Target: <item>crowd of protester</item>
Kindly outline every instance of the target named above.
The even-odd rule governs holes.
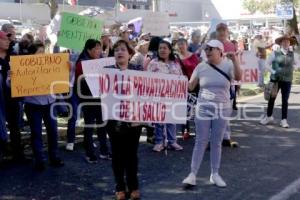
[[[196,185],[196,178],[206,149],[210,149],[211,171],[210,182],[220,187],[226,187],[226,183],[219,174],[221,159],[222,146],[231,147],[237,147],[238,143],[232,140],[230,124],[226,117],[230,116],[233,109],[238,109],[236,100],[239,86],[232,85],[233,81],[240,81],[242,75],[240,63],[240,57],[246,49],[244,40],[240,41],[230,40],[228,27],[225,23],[221,23],[216,26],[216,31],[209,35],[203,34],[198,30],[193,31],[190,36],[179,35],[171,37],[163,37],[153,36],[149,33],[135,33],[132,24],[121,26],[119,30],[119,40],[113,44],[111,39],[112,35],[108,30],[104,30],[100,40],[88,39],[82,52],[78,53],[68,50],[70,54],[70,95],[65,99],[72,107],[67,127],[67,133],[66,150],[71,152],[75,149],[76,125],[78,120],[78,108],[81,103],[93,103],[92,106],[83,107],[81,111],[84,120],[83,141],[85,152],[85,159],[88,163],[95,164],[99,159],[112,160],[112,167],[116,184],[116,199],[126,199],[126,191],[132,199],[140,199],[138,179],[138,149],[140,136],[143,128],[147,133],[147,142],[153,144],[153,152],[160,152],[166,149],[178,151],[184,150],[178,140],[178,132],[184,140],[191,138],[191,125],[195,123],[195,143],[191,161],[191,169],[189,175],[183,180],[183,184],[190,186]],[[110,120],[103,126],[97,126],[103,123],[101,112],[101,99],[93,97],[85,78],[81,78],[83,73],[82,66],[82,61],[115,56],[116,64],[106,68],[115,68],[123,71],[127,69],[169,74],[184,75],[189,79],[189,94],[195,96],[198,100],[195,111],[198,114],[194,121],[187,120],[186,124],[181,126],[174,124],[140,124]],[[46,49],[44,41],[35,40],[30,33],[25,34],[20,41],[16,41],[14,27],[10,24],[4,24],[0,32],[0,164],[10,158],[17,163],[28,162],[28,158],[24,153],[21,130],[26,124],[30,127],[34,169],[38,171],[44,171],[48,160],[49,165],[53,167],[63,167],[64,163],[59,155],[58,138],[59,137],[57,119],[52,117],[50,113],[51,105],[57,101],[52,95],[32,96],[21,98],[12,98],[10,88],[10,56],[23,55],[44,54]],[[282,117],[281,126],[285,128],[289,127],[287,122],[288,102],[293,76],[294,54],[292,48],[297,41],[288,35],[284,35],[275,41],[277,48],[273,47],[272,41],[267,43],[261,41],[262,37],[258,36],[253,44],[256,51],[259,71],[259,86],[263,87],[265,83],[264,78],[266,70],[271,72],[271,82],[278,83],[276,94],[281,90],[282,96]],[[267,125],[273,121],[272,113],[276,96],[269,99],[266,118],[262,119],[261,124]],[[47,160],[43,148],[42,122],[44,122],[47,134],[48,155]],[[99,142],[100,154],[96,153],[97,145],[93,139],[94,127],[95,127]],[[77,94],[78,89],[83,94],[92,98],[80,98]]]

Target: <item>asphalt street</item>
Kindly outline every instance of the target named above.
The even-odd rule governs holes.
[[[141,140],[139,152],[140,164],[139,172],[140,186],[143,200],[268,200],[287,199],[296,200],[300,199],[300,91],[300,87],[294,87],[291,94],[288,121],[290,125],[290,129],[284,129],[279,126],[281,111],[281,103],[280,96],[278,96],[274,113],[275,123],[267,126],[263,126],[253,119],[265,113],[261,109],[266,107],[266,102],[261,95],[241,102],[239,111],[242,119],[235,120],[231,123],[233,139],[239,142],[240,148],[223,148],[222,164],[220,173],[229,186],[223,189],[210,185],[208,181],[210,173],[209,152],[207,152],[197,178],[198,185],[192,190],[183,190],[181,182],[188,175],[194,140],[193,138],[183,141],[180,137],[178,142],[184,146],[184,151],[180,152],[171,151],[159,153],[151,152],[152,146]],[[66,152],[62,145],[61,154],[66,164],[62,169],[56,169],[49,167],[42,173],[33,172],[31,163],[20,166],[12,166],[0,170],[0,199],[21,199],[50,200],[70,199],[74,200],[85,199],[97,199],[110,200],[114,198],[114,183],[110,161],[101,161],[97,164],[88,164],[83,160],[84,154],[81,144],[77,144],[74,152]],[[247,114],[250,118],[244,119]]]

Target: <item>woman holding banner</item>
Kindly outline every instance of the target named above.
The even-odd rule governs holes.
[[[131,200],[135,200],[140,199],[139,187],[137,174],[138,172],[138,154],[137,156],[140,135],[141,133],[141,125],[134,123],[124,122],[113,120],[109,120],[106,127],[108,132],[111,144],[112,152],[112,166],[115,178],[116,184],[116,200],[126,200],[126,188],[128,188]],[[119,40],[114,44],[113,48],[116,61],[116,65],[107,68],[111,68],[120,69],[121,71],[129,69],[134,70],[143,70],[142,66],[137,66],[129,64],[129,60],[134,55],[134,51],[125,40]],[[126,184],[125,181],[125,174],[126,176]]]
[[[102,49],[100,41],[93,39],[88,39],[85,44],[84,48],[78,59],[76,66],[76,71],[75,73],[76,81],[74,89],[74,92],[78,92],[79,97],[79,101],[82,105],[82,109],[85,126],[84,127],[84,145],[86,152],[86,161],[89,163],[97,163],[97,157],[95,153],[93,138],[93,131],[96,122],[97,134],[100,145],[100,159],[111,159],[108,151],[106,134],[106,130],[102,118],[101,103],[99,98],[93,98],[90,90],[84,78],[82,68],[82,61],[87,60],[96,59],[100,59]]]
[[[200,63],[199,57],[195,54],[188,51],[188,42],[186,39],[182,38],[180,38],[179,40],[178,38],[177,44],[179,55],[178,60],[181,66],[181,67],[183,74],[187,76],[190,81],[190,79],[192,74],[197,65]],[[187,139],[191,136],[189,134],[190,130],[189,121],[187,121],[185,126],[184,124],[182,127],[182,129],[183,139]],[[194,91],[190,92],[191,94],[196,96],[198,94],[199,88],[200,87],[196,87]]]
[[[180,66],[178,62],[177,63],[171,44],[167,41],[163,40],[159,43],[158,52],[158,57],[154,59],[150,62],[148,67],[148,71],[155,72],[170,74],[176,74],[181,75],[182,71]],[[178,151],[183,150],[183,147],[178,144],[176,140],[176,125],[174,124],[155,124],[155,145],[153,149],[153,151],[157,152],[161,152],[165,148],[164,141],[164,128],[166,127],[167,132],[168,148]]]
[[[232,63],[223,58],[224,52],[224,46],[219,40],[210,40],[207,44],[205,51],[207,58],[207,62],[199,64],[194,71],[189,82],[189,90],[194,90],[198,83],[200,87],[198,96],[195,121],[196,129],[196,138],[192,158],[191,167],[191,171],[187,178],[183,180],[183,184],[190,186],[196,186],[196,176],[200,167],[209,139],[210,139],[211,174],[210,178],[210,182],[220,187],[226,187],[226,184],[218,173],[220,169],[222,141],[228,120],[232,112],[229,91],[228,93],[231,84],[231,80],[241,80],[241,68],[237,65],[232,65],[237,60],[235,53],[227,53],[228,58],[232,60]]]

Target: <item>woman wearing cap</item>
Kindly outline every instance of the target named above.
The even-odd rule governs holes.
[[[219,23],[216,28],[216,39],[220,41],[223,44],[224,48],[224,53],[228,54],[232,54],[237,52],[238,49],[236,47],[229,39],[229,32],[227,24],[223,23]],[[228,120],[228,125],[227,125],[223,140],[222,145],[226,147],[238,147],[238,143],[232,140],[231,139],[231,129],[229,121]],[[235,68],[239,68],[240,67],[239,62],[234,62],[233,64]]]
[[[270,81],[278,84],[278,91],[281,90],[282,98],[282,119],[279,125],[284,128],[288,128],[289,124],[287,123],[288,107],[288,101],[291,90],[292,81],[293,79],[294,63],[295,63],[293,51],[290,50],[290,46],[296,45],[296,40],[287,35],[283,35],[285,36],[280,37],[275,40],[275,43],[280,45],[282,47],[278,51],[274,51],[267,60],[267,64],[272,65],[272,70],[271,74]],[[275,119],[272,117],[274,105],[276,97],[269,99],[268,104],[267,112],[267,116],[260,121],[261,124],[266,125],[272,122]]]
[[[180,66],[178,62],[176,61],[171,44],[168,42],[164,40],[163,40],[159,43],[158,50],[158,57],[154,59],[150,62],[148,67],[148,71],[155,72],[170,74],[174,74],[181,75],[182,71]],[[153,149],[153,151],[157,152],[161,152],[165,147],[164,142],[164,130],[165,126],[167,131],[168,148],[178,151],[183,150],[183,147],[178,144],[176,140],[176,125],[174,124],[155,124],[155,145]]]
[[[199,64],[194,71],[189,82],[189,90],[193,90],[199,83],[200,87],[196,110],[196,116],[195,120],[196,130],[196,138],[192,158],[191,167],[191,171],[187,178],[183,180],[183,183],[190,186],[196,186],[196,176],[200,167],[209,139],[210,139],[210,149],[211,171],[210,182],[220,187],[226,187],[226,184],[219,174],[219,171],[221,159],[221,153],[222,141],[229,118],[232,111],[229,92],[230,80],[241,80],[241,71],[238,65],[232,65],[237,59],[234,53],[226,55],[233,61],[229,62],[227,59],[223,59],[224,46],[219,40],[212,40],[207,43],[205,50],[208,62]]]
[[[180,61],[181,68],[183,72],[183,74],[187,76],[190,81],[190,79],[192,74],[197,65],[201,62],[200,61],[197,55],[188,51],[188,43],[186,39],[182,38],[180,38],[177,42],[177,44],[179,56],[178,60]],[[183,139],[186,139],[190,137],[189,132],[190,132],[189,121],[188,121],[185,123],[187,124],[182,126]],[[192,94],[197,95],[199,90],[199,87],[196,87],[194,91],[191,91]]]
[[[141,132],[141,125],[134,123],[124,122],[113,120],[109,120],[106,127],[108,132],[111,143],[112,153],[112,166],[115,178],[116,184],[116,200],[126,200],[126,188],[128,188],[131,200],[135,200],[140,199],[140,194],[139,190],[138,177],[137,175],[138,171],[138,150],[139,140]],[[128,69],[134,70],[138,70],[142,71],[144,69],[140,66],[136,66],[129,63],[130,58],[134,53],[134,51],[127,42],[123,40],[119,40],[114,44],[113,48],[116,61],[116,65],[107,67],[110,68],[115,68],[124,71]]]

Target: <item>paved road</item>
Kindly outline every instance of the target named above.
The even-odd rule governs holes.
[[[193,144],[193,139],[186,141],[178,140],[186,149],[182,152],[155,153],[151,152],[151,145],[142,142],[140,148],[140,182],[143,200],[244,200],[289,199],[300,200],[300,192],[297,192],[300,187],[300,147],[300,87],[294,87],[291,95],[289,117],[290,129],[283,129],[279,127],[280,110],[281,102],[279,97],[275,109],[274,117],[278,120],[274,125],[266,126],[259,125],[257,121],[247,120],[233,121],[232,126],[234,139],[240,143],[240,148],[234,149],[224,148],[223,154],[221,173],[229,186],[223,190],[208,184],[209,172],[209,152],[206,153],[204,162],[198,175],[198,186],[191,191],[183,191],[181,183],[182,179],[188,174]],[[9,169],[0,170],[0,199],[30,199],[43,200],[50,199],[55,200],[64,199],[98,199],[109,200],[113,199],[113,193],[114,183],[109,161],[102,161],[95,165],[86,164],[83,160],[83,149],[77,144],[76,152],[71,153],[62,151],[62,155],[67,165],[61,169],[49,168],[41,174],[33,172],[31,164],[20,166],[13,166]],[[246,101],[257,107],[267,105],[261,96]],[[253,118],[264,113],[256,111],[250,114]]]

